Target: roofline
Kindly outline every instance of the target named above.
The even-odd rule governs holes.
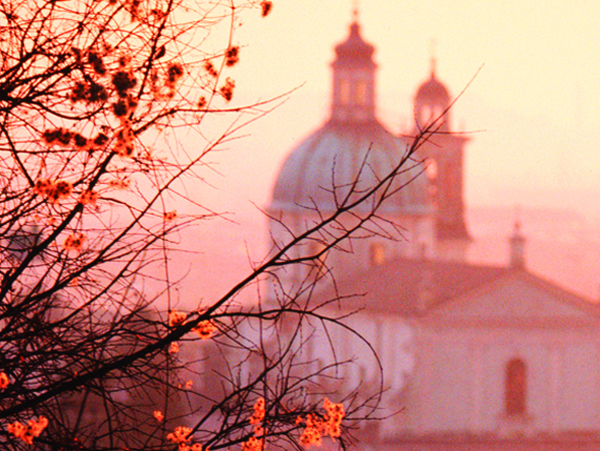
[[[524,268],[497,267],[491,266],[469,265],[476,267],[485,267],[490,268],[505,269],[506,273],[499,275],[496,279],[489,283],[475,288],[467,292],[460,296],[441,302],[434,304],[423,312],[421,318],[436,314],[436,312],[452,303],[465,303],[485,293],[488,293],[511,279],[518,279],[525,280],[535,284],[545,290],[554,292],[558,301],[565,303],[580,310],[584,310],[588,314],[595,314],[600,320],[600,305],[589,300],[535,274]]]

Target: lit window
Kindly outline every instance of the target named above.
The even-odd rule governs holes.
[[[365,81],[363,80],[359,80],[356,85],[355,100],[356,104],[361,105],[365,105],[367,102],[367,85]]]
[[[382,265],[385,261],[385,248],[383,244],[379,243],[371,243],[370,248],[370,259],[371,265],[376,266]]]
[[[515,358],[509,361],[506,366],[505,385],[505,413],[509,416],[515,416],[524,415],[526,411],[527,376],[527,371],[526,364],[521,359]]]
[[[419,123],[423,126],[427,125],[430,123],[433,113],[433,112],[430,106],[426,105],[424,105],[421,109],[418,115]]]

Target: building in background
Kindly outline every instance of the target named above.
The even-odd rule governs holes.
[[[435,60],[432,60],[430,78],[418,87],[414,100],[415,125],[413,131],[413,136],[417,136],[426,126],[431,126],[437,132],[419,149],[420,155],[426,158],[427,172],[429,179],[430,198],[434,208],[435,234],[436,241],[435,254],[436,259],[459,261],[466,261],[468,247],[471,240],[466,227],[464,205],[464,147],[468,140],[465,135],[453,132],[451,125],[452,98],[443,83],[436,78]]]
[[[420,149],[417,160],[407,162],[407,169],[393,183],[399,190],[384,203],[379,213],[383,224],[399,224],[403,228],[362,235],[342,248],[329,251],[322,262],[337,279],[337,289],[322,288],[322,298],[361,294],[340,302],[342,313],[357,312],[347,320],[373,345],[383,363],[386,413],[401,411],[383,422],[364,426],[360,449],[449,450],[593,450],[600,445],[600,308],[528,271],[525,258],[525,239],[517,225],[509,242],[510,265],[502,267],[469,264],[466,257],[471,238],[465,223],[463,154],[467,138],[453,132],[450,117],[452,96],[439,80],[433,63],[430,76],[418,89],[415,98],[415,133],[434,122],[439,131]],[[383,127],[376,116],[374,47],[363,40],[356,17],[346,40],[335,48],[331,113],[327,122],[291,152],[277,177],[270,207],[270,235],[277,245],[300,233],[379,180],[401,160],[411,138],[398,136]],[[369,361],[369,351],[360,341],[332,335],[341,361],[357,358],[358,371],[354,364],[341,373],[344,384],[367,387],[377,384],[378,370]],[[288,290],[300,289],[314,267],[297,265],[278,276],[281,284]],[[327,359],[323,345],[316,340],[306,345],[307,360],[317,366]],[[290,257],[317,254],[324,244],[317,238]],[[418,164],[418,158],[428,158],[427,170]],[[368,203],[357,210],[359,215],[371,208]]]

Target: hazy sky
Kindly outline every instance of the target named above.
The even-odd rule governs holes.
[[[526,209],[540,207],[571,210],[585,215],[593,223],[600,224],[600,2],[588,0],[487,0],[483,1],[383,0],[361,0],[359,5],[362,36],[376,47],[378,115],[393,133],[412,123],[412,98],[419,84],[428,77],[433,46],[437,64],[437,74],[454,96],[466,89],[452,111],[454,129],[473,131],[466,158],[466,200],[469,207],[488,205]],[[276,174],[286,155],[328,116],[331,79],[330,64],[334,57],[333,46],[346,39],[352,18],[352,0],[274,0],[273,12],[263,20],[257,10],[245,13],[233,41],[242,46],[240,64],[226,74],[236,79],[235,105],[271,98],[294,90],[280,107],[238,133],[240,139],[228,143],[211,158],[219,175],[207,174],[208,185],[200,194],[203,201],[216,210],[237,212],[231,217],[246,228],[218,228],[229,247],[226,253],[220,244],[205,254],[212,265],[238,267],[248,248],[257,258],[263,250],[254,251],[256,242],[265,240],[264,218],[253,204],[267,206]],[[578,275],[584,273],[590,262],[582,259],[577,265],[570,263]],[[588,285],[595,287],[599,268],[587,272]],[[502,247],[509,230],[499,232]],[[547,252],[540,252],[540,260],[547,259]],[[214,261],[212,251],[222,260]],[[198,287],[199,293],[211,288]],[[579,247],[592,249],[588,244]]]
[[[469,204],[516,204],[589,208],[595,218],[600,211],[599,205],[591,205],[600,177],[600,133],[597,126],[600,116],[600,2],[559,0],[416,1],[362,0],[359,7],[363,37],[376,47],[379,118],[394,132],[412,121],[412,97],[418,85],[428,77],[432,46],[437,60],[438,75],[455,96],[467,87],[452,113],[454,128],[473,132],[467,158],[467,199]],[[240,66],[231,73],[236,78],[238,102],[275,96],[298,87],[286,104],[247,130],[249,137],[229,147],[237,151],[243,148],[245,156],[230,157],[241,165],[232,169],[238,180],[249,180],[256,171],[260,172],[259,180],[254,180],[250,191],[258,203],[267,202],[270,186],[285,155],[326,117],[329,105],[330,71],[334,45],[346,39],[353,3],[349,0],[275,0],[272,13],[264,20],[255,12],[245,16],[234,40],[243,46]],[[227,155],[222,161],[224,172],[228,162]]]

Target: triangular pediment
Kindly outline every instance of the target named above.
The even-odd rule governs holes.
[[[581,298],[527,273],[515,273],[501,278],[483,287],[450,300],[430,310],[428,316],[449,319],[480,321],[523,321],[553,324],[560,322],[581,322],[600,321],[600,309],[595,305],[588,302]]]

